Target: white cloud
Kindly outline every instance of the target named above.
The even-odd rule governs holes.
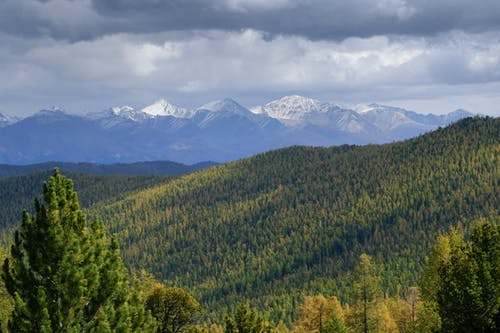
[[[157,70],[157,64],[159,61],[173,59],[180,57],[181,55],[178,45],[167,42],[160,46],[149,43],[147,43],[140,45],[128,45],[123,49],[126,63],[129,63],[134,74],[140,76],[148,76]]]
[[[4,109],[14,106],[20,92],[29,96],[34,109],[54,104],[80,105],[87,110],[99,105],[106,107],[115,103],[144,105],[159,97],[177,100],[210,100],[227,95],[238,99],[239,95],[256,96],[264,92],[275,96],[292,91],[307,94],[311,92],[316,95],[368,102],[375,100],[424,99],[426,94],[453,96],[465,85],[479,97],[483,84],[500,82],[500,33],[469,34],[454,32],[428,38],[375,36],[367,38],[348,38],[342,41],[313,41],[297,36],[280,36],[270,39],[258,31],[247,29],[238,32],[200,31],[187,34],[170,33],[146,35],[116,34],[93,40],[72,42],[47,38],[30,42],[26,40],[0,35],[0,60],[4,65],[0,70],[0,107]]]

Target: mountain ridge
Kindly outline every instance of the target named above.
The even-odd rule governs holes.
[[[51,170],[57,167],[63,172],[75,174],[102,175],[158,175],[177,176],[196,171],[209,167],[217,165],[217,163],[209,161],[189,165],[168,161],[161,161],[139,162],[131,163],[101,164],[85,162],[75,163],[51,161],[42,163],[27,165],[16,165],[0,164],[0,178],[19,176]]]
[[[162,160],[169,160],[190,164],[206,160],[225,162],[246,157],[269,150],[294,145],[329,146],[333,145],[383,143],[401,140],[416,136],[458,120],[473,115],[465,111],[457,111],[444,115],[422,115],[400,108],[370,104],[371,109],[362,112],[297,95],[283,97],[259,107],[250,109],[229,98],[208,103],[191,110],[176,106],[165,100],[160,100],[139,110],[129,106],[115,107],[82,115],[69,114],[58,108],[42,110],[30,117],[0,125],[0,163],[17,164],[26,164],[50,161],[111,163]]]

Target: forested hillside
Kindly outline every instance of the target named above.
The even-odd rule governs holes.
[[[126,176],[104,176],[94,175],[72,174],[66,174],[71,177],[75,184],[75,188],[78,192],[80,202],[83,208],[87,208],[100,202],[105,203],[109,203],[124,198],[130,193],[169,181],[173,177],[156,175]],[[53,171],[51,170],[27,175],[0,179],[0,242],[4,245],[11,242],[11,231],[20,224],[23,208],[31,212],[33,205],[33,198],[38,197],[43,183]]]
[[[459,226],[467,231],[472,221],[482,217],[500,215],[500,119],[470,118],[451,126],[405,142],[382,145],[323,148],[291,147],[198,172],[137,193],[98,210],[110,231],[117,234],[125,262],[133,268],[145,268],[167,283],[181,286],[191,291],[204,307],[218,313],[246,301],[270,313],[273,320],[281,318],[291,319],[301,295],[320,292],[326,295],[337,295],[343,303],[353,299],[350,275],[361,253],[365,252],[372,256],[383,276],[382,285],[386,293],[393,295],[416,283],[425,263],[424,259],[440,233],[447,232],[450,226]]]
[[[103,175],[163,175],[176,176],[192,172],[215,165],[215,162],[203,162],[191,165],[187,165],[169,161],[147,161],[149,162],[123,163],[111,164],[81,163],[57,162],[50,162],[26,165],[14,165],[0,164],[0,178],[17,176],[52,170],[56,167],[65,173],[80,174]]]

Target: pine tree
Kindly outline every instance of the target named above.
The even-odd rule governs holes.
[[[189,332],[190,330],[199,319],[200,311],[200,304],[188,293],[180,288],[172,287],[168,288],[161,283],[157,283],[153,288],[151,294],[147,297],[146,304],[146,308],[150,310],[153,316],[156,318],[158,326],[157,333],[176,333]]]
[[[122,263],[117,242],[107,240],[102,222],[97,218],[88,228],[85,215],[80,209],[77,195],[73,188],[73,183],[56,169],[53,176],[43,186],[43,203],[35,199],[35,212],[34,217],[24,211],[21,225],[15,234],[14,244],[11,250],[11,260],[5,259],[2,276],[8,291],[14,297],[15,305],[9,327],[12,332],[116,332],[151,331],[151,321],[130,286],[127,273]]]
[[[240,304],[235,311],[234,318],[226,318],[226,322],[225,333],[267,333],[273,330],[270,327],[265,325],[265,323],[258,313],[252,310],[247,306],[243,304]]]
[[[459,247],[452,248],[450,260],[442,265],[440,272],[441,277],[437,300],[442,321],[442,332],[498,332],[500,328],[500,224],[485,222],[474,226],[470,240]]]
[[[448,235],[442,235],[438,236],[435,244],[426,260],[426,265],[419,282],[419,289],[422,295],[423,301],[418,310],[421,314],[417,320],[416,324],[418,332],[433,332],[440,331],[442,323],[439,311],[438,299],[442,283],[442,269],[450,262],[452,250],[462,247],[464,243],[463,239],[465,235],[458,229],[452,227]]]
[[[4,281],[0,279],[0,332],[5,332],[7,328],[7,324],[12,312],[13,308],[13,299],[7,290],[5,286]],[[3,262],[7,256],[7,251],[2,247],[0,247],[0,262]]]
[[[377,274],[375,265],[369,255],[362,253],[359,262],[355,269],[354,289],[356,294],[354,307],[351,311],[351,325],[354,329],[354,332],[366,333],[376,331],[379,320],[379,315],[377,312],[377,303],[381,292],[380,289],[380,282]]]

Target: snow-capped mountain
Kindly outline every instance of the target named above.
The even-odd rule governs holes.
[[[81,116],[69,114],[58,108],[43,110],[25,119],[14,121],[0,115],[0,163],[28,163],[55,160],[79,162],[84,161],[105,163],[156,160],[169,160],[187,163],[193,163],[205,160],[223,162],[290,145],[322,145],[381,143],[404,139],[414,136],[472,115],[465,110],[458,110],[445,115],[424,115],[400,108],[375,104],[363,105],[351,109],[305,97],[294,95],[281,98],[250,110],[229,98],[208,103],[194,109],[186,109],[161,100],[142,108],[127,106],[115,107]]]
[[[426,124],[415,121],[410,117],[406,114],[406,110],[399,108],[375,104],[371,104],[361,110],[360,111],[360,115],[369,122],[384,131],[390,131],[402,126],[411,126],[411,125],[419,127]]]
[[[265,114],[273,118],[285,120],[299,120],[309,113],[318,112],[322,110],[320,101],[302,96],[294,95],[283,97],[277,100],[272,101],[262,106],[253,107],[251,111],[258,114]]]
[[[366,120],[383,131],[389,133],[397,139],[402,138],[414,136],[434,129],[440,126],[446,126],[463,118],[469,117],[473,115],[469,112],[464,110],[457,110],[444,115],[426,114],[421,114],[401,108],[376,104],[370,104],[368,105],[360,105],[355,108]]]
[[[120,118],[137,122],[139,122],[158,117],[162,117],[171,116],[177,118],[190,118],[194,115],[196,111],[176,106],[163,99],[160,99],[154,103],[138,110],[130,106],[117,106],[98,112],[87,114],[87,118],[98,120],[105,120],[109,123],[112,118]],[[115,122],[111,121],[111,123],[117,123]]]
[[[172,116],[178,118],[190,118],[194,115],[195,111],[184,108],[174,105],[163,99],[160,99],[153,104],[146,107],[141,110],[145,114],[153,116]]]
[[[142,122],[152,117],[151,116],[133,108],[129,106],[117,106],[101,111],[92,113],[88,113],[85,117],[87,119],[98,122],[102,127],[108,129],[121,126],[127,126],[138,122]]]
[[[461,109],[457,109],[457,110],[451,112],[447,114],[439,116],[442,121],[442,125],[439,126],[448,125],[457,121],[464,118],[471,117],[472,115],[471,113],[465,110]]]
[[[253,113],[249,110],[236,102],[232,99],[228,98],[224,98],[226,99],[213,101],[198,107],[196,111],[199,112],[208,111],[212,113],[219,113],[234,114],[250,118],[252,118]]]
[[[134,109],[133,107],[129,106],[116,106],[118,107],[113,107],[108,110],[108,115],[111,116],[118,116],[118,117],[134,121],[141,121],[149,118],[147,114],[144,113]]]
[[[10,125],[14,123],[20,119],[17,118],[8,116],[1,113],[0,114],[0,128],[3,127]]]

